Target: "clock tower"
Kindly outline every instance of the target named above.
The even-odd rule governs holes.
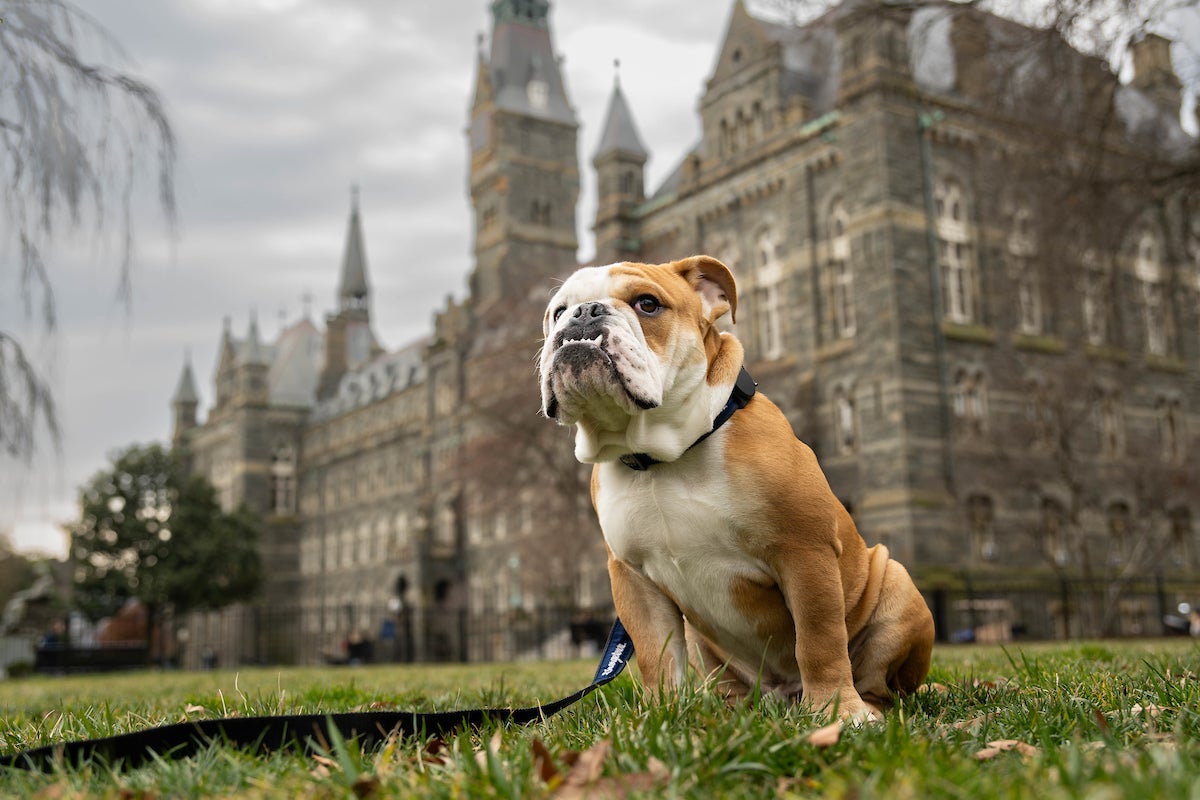
[[[522,297],[532,286],[577,266],[575,211],[579,187],[576,116],[566,94],[549,27],[547,0],[495,0],[491,6],[493,26],[489,53],[481,36],[475,90],[468,130],[470,154],[470,193],[475,215],[474,242],[475,265],[471,277],[471,297],[483,309],[503,297]]]

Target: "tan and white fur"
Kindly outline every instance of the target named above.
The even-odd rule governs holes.
[[[904,568],[880,545],[867,548],[847,511],[833,494],[809,446],[797,440],[781,411],[761,393],[698,446],[690,446],[708,432],[729,398],[743,362],[743,347],[733,335],[717,330],[717,319],[736,312],[736,286],[730,271],[716,259],[698,256],[662,265],[626,263],[579,269],[555,292],[544,318],[540,373],[544,414],[576,429],[575,454],[580,461],[594,464],[590,489],[609,553],[609,569],[616,609],[633,640],[643,683],[651,693],[668,692],[684,683],[688,663],[732,698],[747,694],[757,686],[844,718],[866,718],[919,686],[927,673],[934,635],[931,614]],[[630,453],[645,453],[660,462],[640,472],[617,460]]]

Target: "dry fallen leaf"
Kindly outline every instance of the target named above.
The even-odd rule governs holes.
[[[539,738],[535,737],[531,745],[534,755],[534,767],[541,780],[547,784],[553,784],[559,777],[559,773],[549,750]]]
[[[1145,713],[1149,719],[1157,719],[1161,714],[1163,709],[1155,704],[1151,703],[1144,706],[1137,704],[1131,707],[1130,711],[1132,715],[1136,716]]]
[[[808,742],[816,747],[823,748],[831,746],[835,744],[839,741],[842,724],[839,720],[830,724],[812,731],[807,738]]]
[[[990,741],[987,747],[975,752],[974,757],[978,760],[987,760],[995,757],[1001,753],[1015,750],[1023,756],[1028,757],[1034,756],[1039,752],[1038,748],[1018,740],[1009,740]]]
[[[189,704],[185,707],[184,712],[185,714],[200,713],[207,711],[204,706],[195,704]]]
[[[499,754],[502,742],[501,732],[497,730],[486,747],[476,751],[475,756],[477,763],[482,767],[486,767],[489,759],[489,753],[494,756]]]
[[[951,691],[949,687],[939,683],[926,683],[917,688],[917,692],[933,692],[941,694],[949,693]]]
[[[574,755],[572,768],[551,796],[560,800],[622,800],[634,792],[651,792],[664,786],[670,779],[671,771],[664,763],[652,756],[648,761],[646,771],[606,777],[601,777],[610,742],[604,739],[588,750],[578,754],[568,753],[563,756],[564,762]]]
[[[961,730],[976,727],[980,727],[989,721],[995,715],[992,713],[988,713],[969,719],[953,723],[952,727],[957,730]]]

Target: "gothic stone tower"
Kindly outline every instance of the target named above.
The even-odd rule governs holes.
[[[494,19],[490,55],[480,51],[474,101],[470,113],[470,192],[475,214],[475,265],[471,278],[471,296],[478,310],[484,310],[502,296],[522,296],[524,290],[575,265],[577,246],[575,211],[579,187],[576,116],[567,98],[548,23],[548,0],[496,0],[490,8]]]

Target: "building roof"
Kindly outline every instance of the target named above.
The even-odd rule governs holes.
[[[647,156],[648,152],[641,141],[634,123],[633,117],[621,88],[618,77],[614,81],[614,87],[611,95],[602,135],[595,156],[597,158],[610,152],[619,152],[643,158]]]
[[[342,376],[336,393],[316,405],[312,418],[316,421],[326,420],[367,404],[381,400],[386,396],[425,382],[425,350],[429,342],[429,338],[422,338],[394,352],[380,355],[357,370],[351,370]]]
[[[317,387],[324,356],[324,336],[309,319],[304,318],[281,331],[273,347],[273,356],[268,373],[269,398],[272,405],[310,407],[315,404]]]

